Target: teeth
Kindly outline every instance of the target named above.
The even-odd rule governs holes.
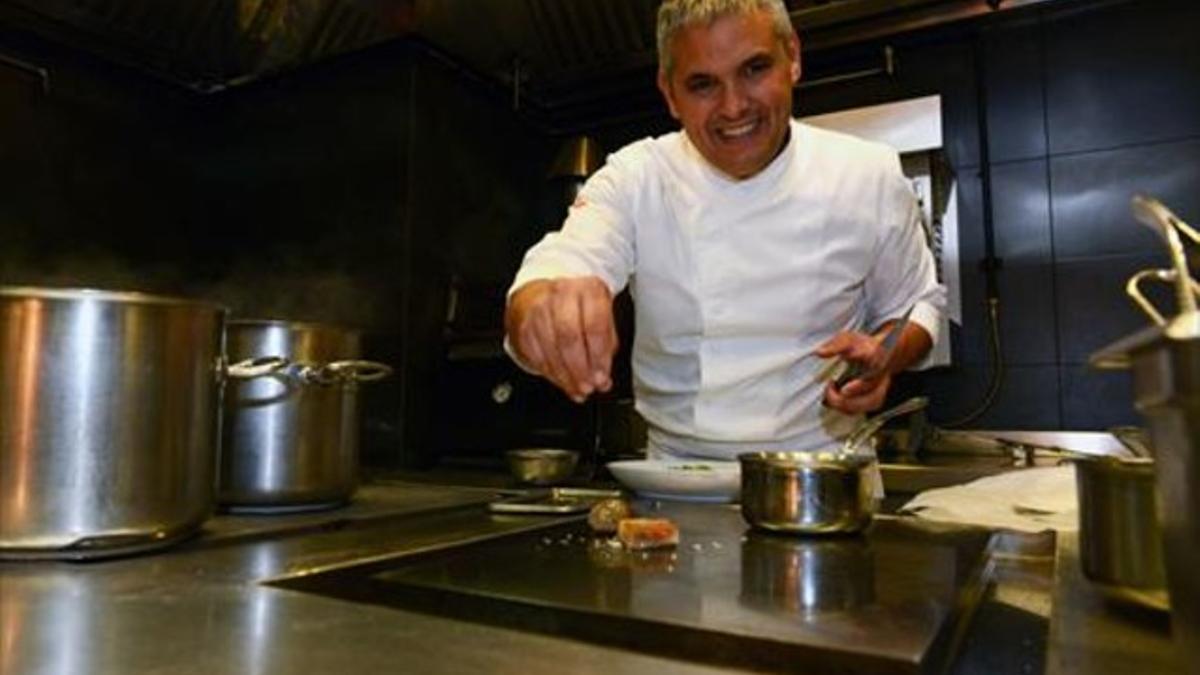
[[[719,132],[722,136],[730,138],[735,138],[747,135],[753,131],[757,125],[757,121],[751,121],[741,125],[720,129]]]

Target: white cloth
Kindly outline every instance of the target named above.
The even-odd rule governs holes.
[[[1074,531],[1078,530],[1078,509],[1074,466],[1023,469],[979,479],[963,485],[929,490],[921,493],[904,505],[900,511],[928,520],[969,524],[1034,533],[1047,530]]]
[[[920,224],[918,206],[891,148],[793,121],[788,145],[764,170],[747,180],[733,181],[706,162],[682,131],[636,142],[609,157],[606,165],[585,184],[561,231],[551,233],[529,251],[509,293],[536,279],[597,275],[616,293],[629,283],[635,306],[633,367],[636,407],[648,422],[651,448],[672,456],[732,459],[745,450],[781,449],[802,450],[826,447],[849,431],[858,419],[821,407],[823,384],[816,379],[823,361],[812,352],[839,330],[872,330],[916,303],[911,319],[936,339],[944,298]]]

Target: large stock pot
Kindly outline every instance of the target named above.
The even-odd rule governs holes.
[[[277,368],[280,363],[227,367],[223,358],[224,308],[207,302],[123,292],[0,287],[0,558],[86,558],[129,553],[164,546],[193,532],[215,507],[220,387],[226,376],[252,376]]]
[[[231,384],[225,396],[219,503],[235,512],[289,512],[333,507],[347,501],[357,488],[359,476],[359,443],[358,384],[387,377],[392,370],[384,364],[359,359],[361,342],[359,332],[328,324],[264,320],[236,320],[229,323],[227,335],[231,358],[266,353],[286,356],[290,364],[270,377]]]

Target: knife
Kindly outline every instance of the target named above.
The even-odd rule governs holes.
[[[819,380],[833,380],[838,390],[851,380],[856,379],[869,379],[879,376],[887,366],[913,311],[915,304],[909,307],[900,318],[893,323],[879,345],[885,351],[880,368],[868,369],[861,363],[851,363],[840,357],[832,361],[818,376]]]

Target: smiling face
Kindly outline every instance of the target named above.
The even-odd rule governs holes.
[[[702,22],[686,25],[676,34],[670,45],[673,67],[671,74],[659,71],[658,84],[673,116],[680,121],[690,140],[711,164],[732,178],[745,179],[758,173],[778,154],[786,138],[791,116],[793,86],[800,76],[799,45],[794,32],[786,42],[776,33],[770,15],[760,9],[750,12],[722,16],[709,23]]]

